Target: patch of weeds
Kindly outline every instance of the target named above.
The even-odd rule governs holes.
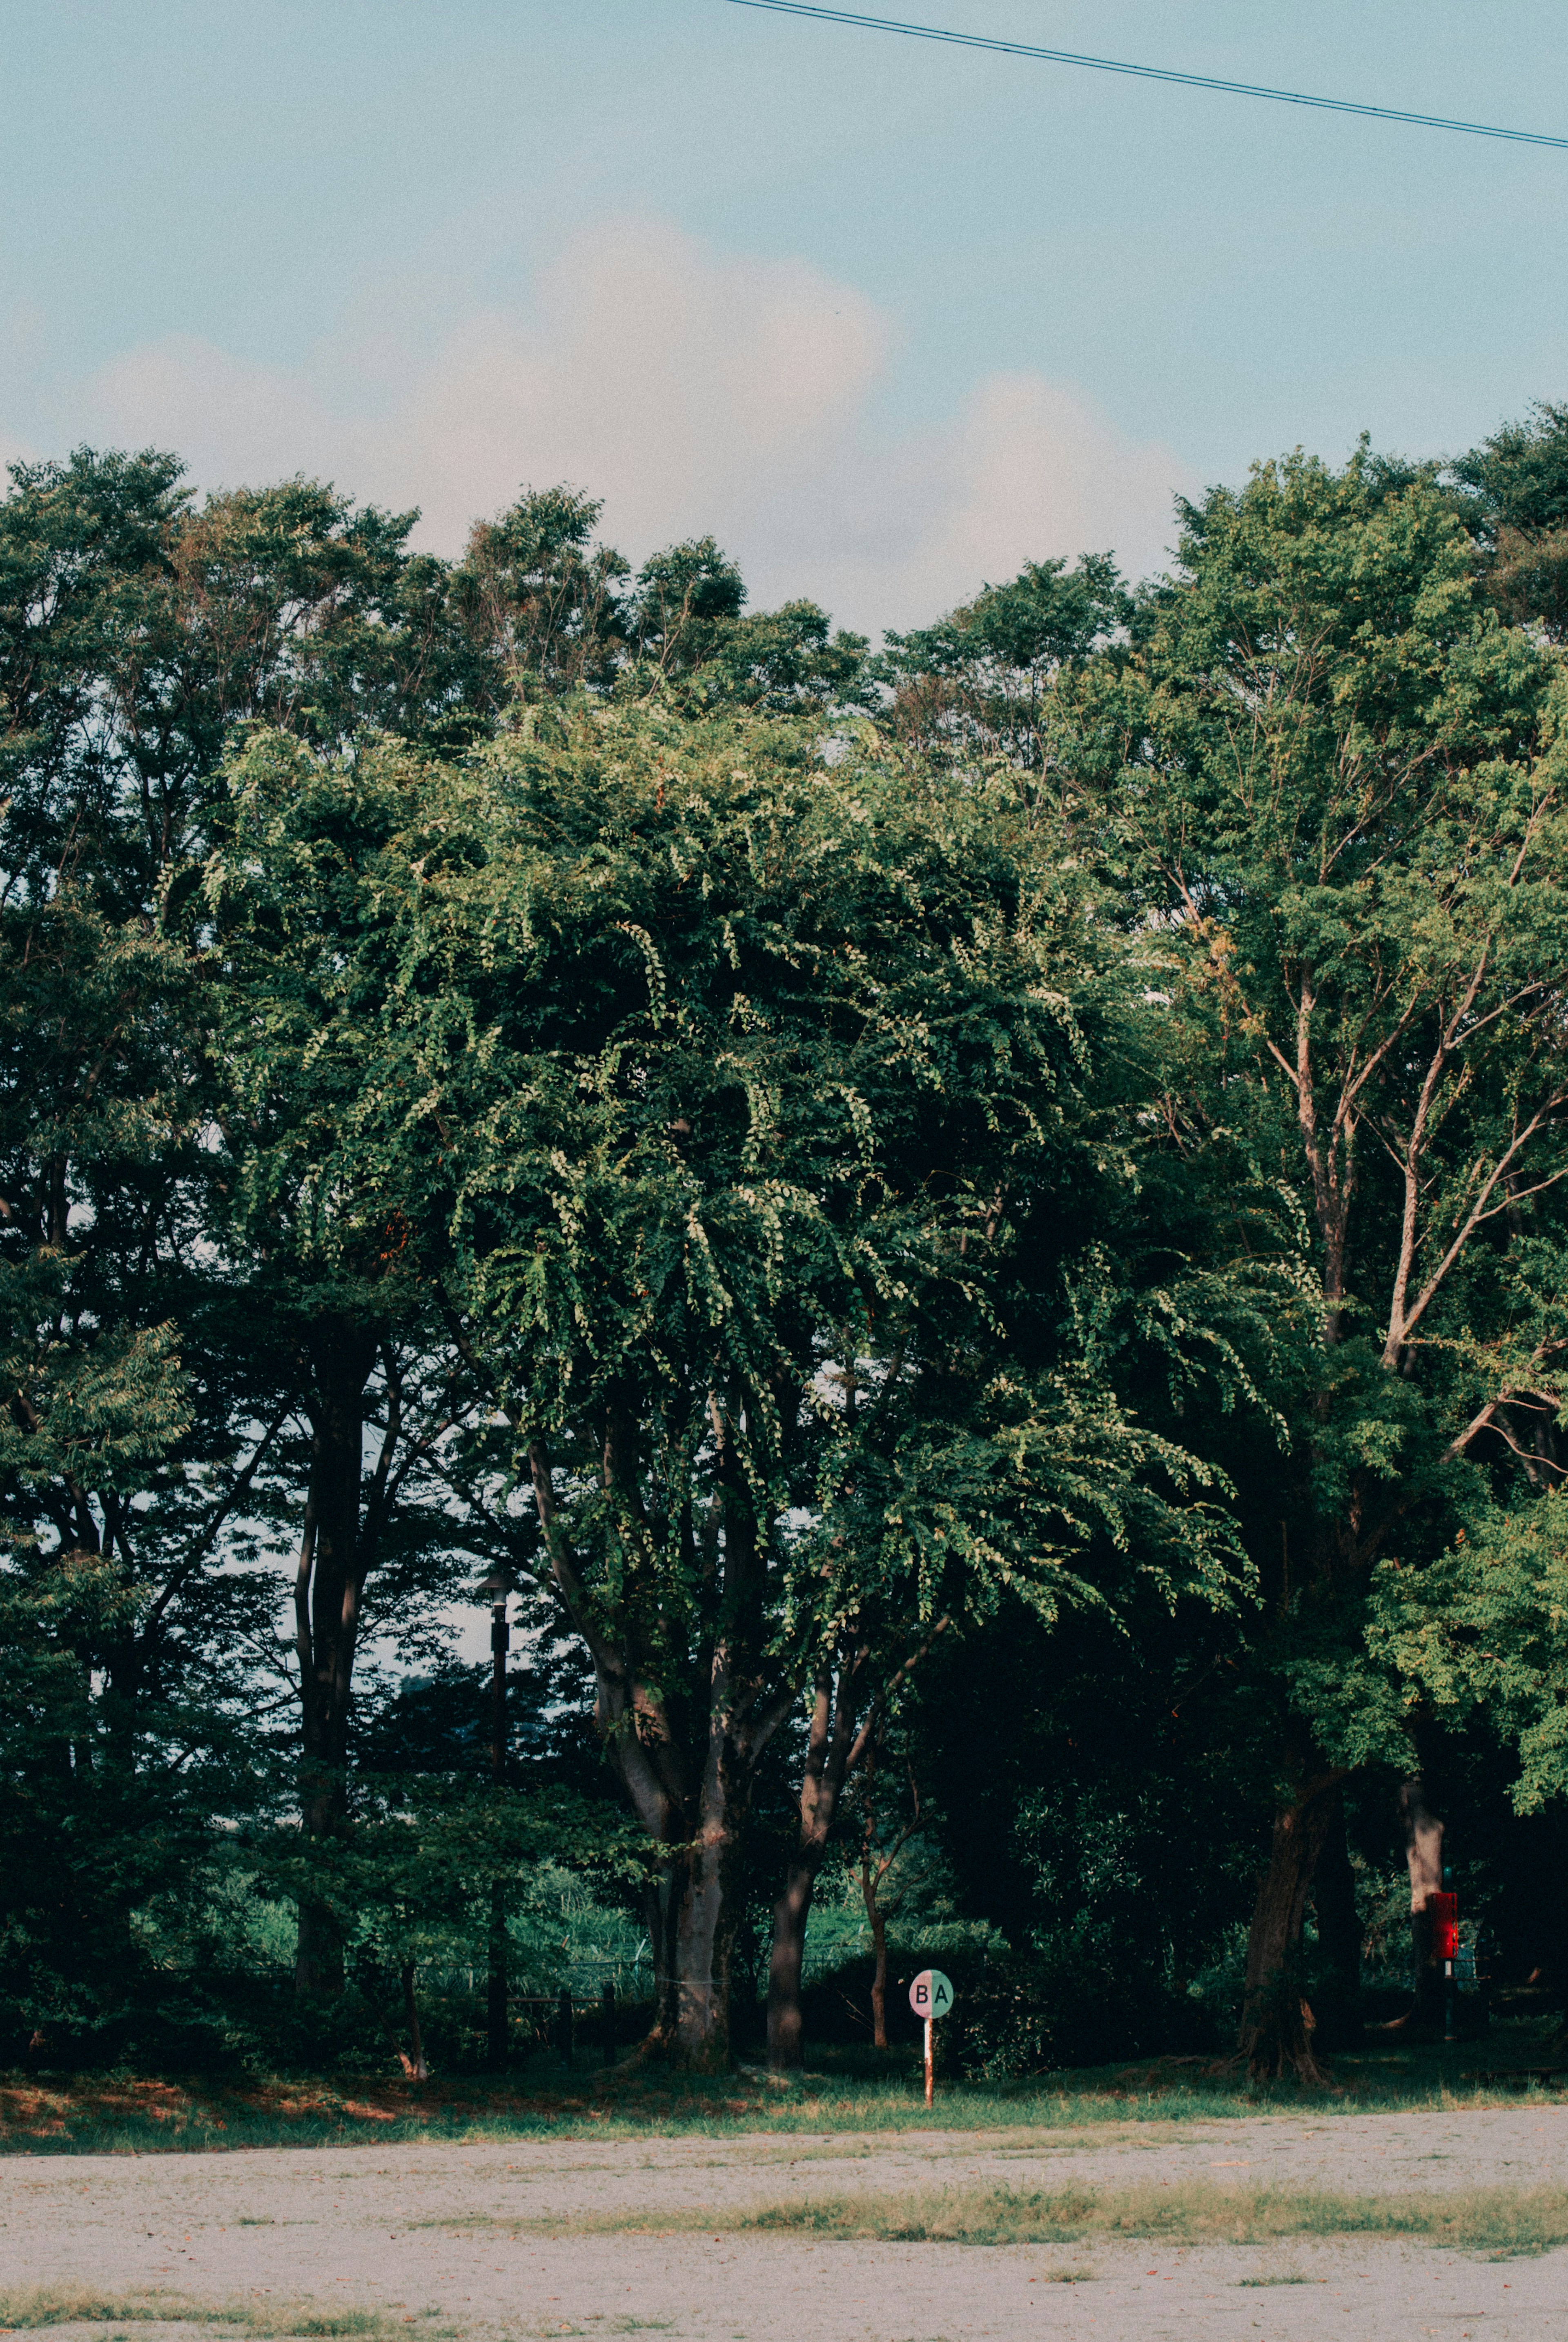
[[[773,2232],[818,2238],[984,2245],[1065,2243],[1095,2236],[1155,2237],[1183,2243],[1256,2244],[1284,2237],[1363,2235],[1421,2238],[1453,2249],[1505,2256],[1541,2253],[1568,2242],[1568,2187],[1483,2188],[1432,2194],[1405,2193],[1360,2197],[1190,2181],[1100,2190],[1080,2186],[1052,2191],[1000,2187],[857,2194],[728,2207],[676,2207],[654,2214],[629,2209],[534,2217],[466,2218],[461,2225],[544,2235]]]
[[[34,2330],[68,2325],[107,2325],[120,2327],[155,2323],[221,2329],[260,2337],[304,2337],[306,2342],[406,2342],[404,2322],[375,2310],[345,2309],[325,2313],[305,2305],[251,2300],[208,2303],[163,2291],[109,2297],[88,2287],[37,2287],[0,2289],[0,2329]],[[426,2327],[426,2336],[449,2332]]]

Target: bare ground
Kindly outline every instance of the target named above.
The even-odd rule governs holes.
[[[0,2281],[6,2288],[83,2287],[125,2303],[160,2292],[208,2307],[377,2311],[393,2327],[494,2337],[650,2331],[709,2342],[971,2342],[1026,2335],[1136,2342],[1222,2335],[1273,2342],[1337,2332],[1357,2342],[1483,2334],[1501,2342],[1568,2342],[1568,2250],[1493,2261],[1411,2241],[1291,2239],[1254,2247],[1104,2240],[1045,2247],[846,2242],[770,2234],[659,2234],[660,2215],[903,2187],[1236,2181],[1348,2195],[1568,2184],[1568,2108],[1530,2107],[1328,2117],[1285,2117],[1068,2132],[565,2140],[153,2156],[15,2157],[0,2166]],[[548,2236],[513,2224],[624,2214],[638,2233]],[[137,2342],[192,2342],[200,2323],[136,2327]],[[60,2324],[59,2342],[88,2328]]]

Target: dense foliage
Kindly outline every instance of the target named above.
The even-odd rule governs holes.
[[[1545,406],[1451,466],[1292,457],[1185,508],[1173,574],[1134,591],[1104,555],[1039,564],[875,653],[807,602],[761,614],[711,538],[628,565],[576,490],[527,493],[450,564],[410,549],[413,523],[303,481],[197,501],[160,454],[16,466],[0,512],[0,1267],[6,1405],[0,1416],[0,2056],[463,2060],[524,2037],[554,1992],[630,1997],[654,2051],[713,2065],[764,2029],[775,2066],[844,2016],[896,2041],[899,1960],[938,1952],[965,1985],[963,2055],[990,2070],[1235,2037],[1257,2073],[1317,2070],[1317,2044],[1354,2033],[1373,1987],[1407,2003],[1443,1828],[1488,1973],[1560,1988],[1568,1711],[1563,1623],[1568,894],[1561,628],[1568,411]],[[520,1634],[500,1710],[464,1642],[487,1603]]]

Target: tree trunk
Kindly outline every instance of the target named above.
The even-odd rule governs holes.
[[[702,2071],[723,2069],[731,2059],[730,1985],[733,1950],[744,1907],[739,1860],[760,1754],[794,1702],[791,1687],[764,1688],[761,1596],[767,1568],[744,1480],[725,1471],[723,1556],[726,1628],[714,1646],[708,1673],[705,1746],[700,1780],[694,1787],[695,1732],[684,1746],[656,1685],[644,1670],[636,1615],[629,1607],[614,1634],[605,1630],[587,1595],[576,1556],[556,1509],[549,1453],[542,1437],[534,1436],[527,1451],[539,1521],[563,1606],[594,1659],[596,1683],[595,1727],[640,1824],[664,1857],[662,1874],[647,1905],[655,1979],[655,2021],[642,2053]],[[634,1550],[647,1533],[637,1492],[634,1446],[628,1425],[611,1410],[606,1416],[604,1475],[606,1492],[623,1514]],[[714,1418],[727,1454],[725,1423],[715,1401]]]
[[[799,2069],[804,2044],[800,1994],[805,1932],[815,1879],[827,1848],[847,1779],[863,1765],[874,1766],[894,1693],[950,1626],[949,1616],[943,1614],[888,1677],[872,1691],[863,1674],[869,1654],[864,1646],[841,1645],[836,1666],[819,1666],[799,1803],[800,1832],[785,1890],[775,1907],[774,1951],[770,1968],[768,2018],[768,2065],[774,2072]],[[915,1820],[876,1875],[879,1880],[919,1823],[920,1802],[915,1791]]]
[[[415,1964],[412,1959],[403,1964],[402,1981],[411,2053],[402,2060],[408,2077],[423,2081],[428,2075],[414,1986]]]
[[[737,1748],[722,1725],[715,1732],[698,1798],[694,1840],[674,1856],[660,1885],[653,1915],[656,1985],[655,2023],[646,2047],[675,2066],[704,2072],[727,2069],[732,2055],[730,1997],[732,1955],[743,1908],[737,1865],[749,1809],[753,1767],[748,1753]]]
[[[886,1989],[887,1967],[886,1924],[880,1907],[873,1907],[871,1918],[874,1952],[874,1966],[872,1997],[874,2029],[874,2047],[885,2050],[888,2046],[886,2027]]]
[[[1355,1895],[1355,1880],[1346,1837],[1343,1789],[1331,1797],[1328,1823],[1317,1865],[1313,1892],[1322,1958],[1323,2002],[1317,2009],[1322,2044],[1331,2048],[1357,2047],[1362,2037],[1360,1977],[1362,1929]]]
[[[798,2071],[804,2058],[804,2026],[800,1995],[806,1930],[815,1882],[826,1850],[846,1776],[868,1746],[868,1732],[854,1732],[858,1660],[845,1656],[835,1672],[824,1666],[818,1672],[799,1803],[800,1829],[783,1892],[775,1904],[774,1944],[770,1965],[767,2023],[767,2063],[771,2072]]]
[[[310,1344],[314,1386],[310,1471],[295,1593],[295,1621],[302,1716],[301,1812],[305,1836],[317,1847],[341,1837],[346,1818],[347,1723],[363,1576],[359,1526],[363,1472],[364,1392],[376,1354],[374,1339],[360,1328],[335,1320],[316,1326]],[[340,1921],[325,1895],[301,1896],[295,1985],[302,1996],[336,1993],[344,1983],[344,1934]]]
[[[789,1864],[784,1890],[775,1902],[767,2007],[767,2063],[771,2071],[797,2071],[804,2062],[804,2025],[801,1993],[806,1931],[820,1860],[807,1849],[795,1854]]]
[[[1343,1775],[1330,1771],[1309,1781],[1298,1799],[1277,1815],[1273,1827],[1269,1865],[1260,1880],[1249,1942],[1239,2046],[1255,2079],[1275,2078],[1291,2070],[1307,2083],[1320,2083],[1325,2078],[1314,2055],[1312,2037],[1317,2021],[1302,1990],[1301,1940],[1306,1903],[1333,1812],[1333,1797]]]
[[[645,2050],[677,2067],[701,2072],[725,2070],[731,2062],[731,1952],[740,1914],[724,1885],[731,1846],[709,1843],[675,1857],[658,1891],[659,1917],[654,1941],[655,1966],[655,2020]]]

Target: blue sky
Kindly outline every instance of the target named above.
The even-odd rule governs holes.
[[[176,445],[204,486],[305,469],[376,500],[424,507],[425,541],[455,551],[468,521],[533,483],[568,477],[605,495],[604,531],[631,553],[709,527],[741,558],[759,602],[809,592],[862,626],[915,623],[1031,555],[1113,545],[1134,570],[1160,563],[1173,496],[1298,442],[1338,458],[1360,432],[1410,453],[1461,449],[1539,396],[1568,396],[1563,234],[1568,156],[960,52],[696,0],[7,0],[1,11],[0,453],[54,455],[82,440]],[[1568,133],[1568,12],[1510,0],[1059,5],[1059,0],[909,0],[904,12],[943,25],[1335,95]]]

